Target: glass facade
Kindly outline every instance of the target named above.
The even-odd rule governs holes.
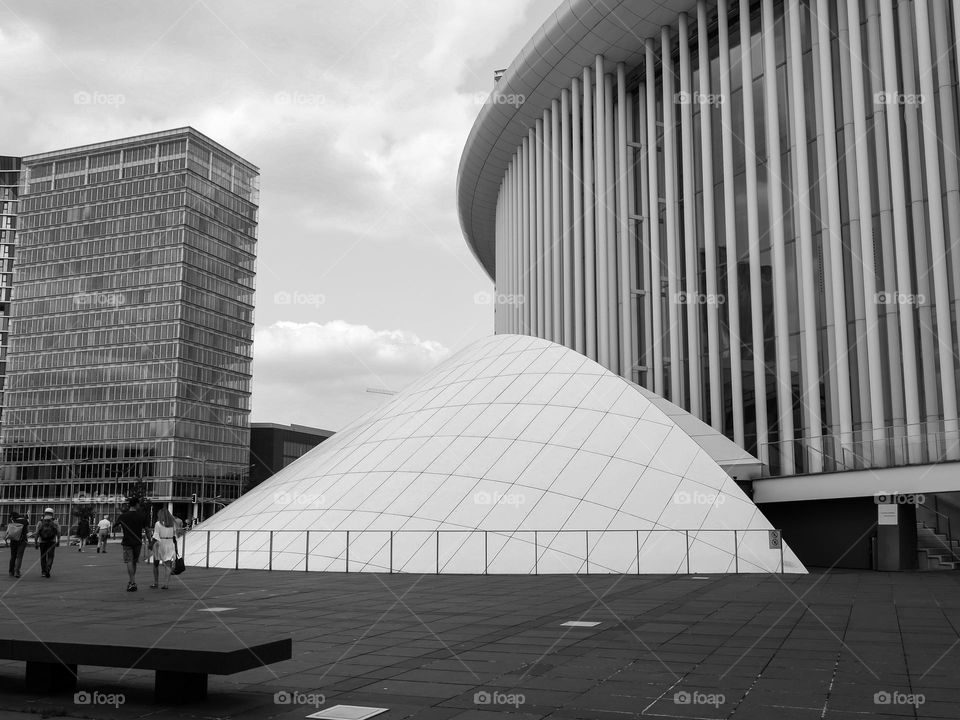
[[[0,156],[0,428],[2,428],[6,382],[6,374],[10,316],[10,304],[13,279],[13,268],[16,239],[19,189],[19,177],[21,162],[19,157]]]
[[[72,503],[99,497],[105,511],[137,482],[147,483],[152,497],[177,505],[213,487],[223,500],[237,497],[247,469],[249,445],[250,376],[258,196],[258,169],[191,128],[186,128],[24,158],[20,181],[20,206],[5,418],[2,433],[6,481],[20,483],[17,499],[7,495],[0,500]]]
[[[485,154],[485,168],[506,156],[492,226],[494,230],[497,332],[529,334],[565,344],[690,411],[759,457],[774,476],[959,460],[957,288],[960,284],[960,179],[955,8],[945,3],[744,1],[719,3],[701,0],[651,38],[629,33],[630,54],[612,48],[593,63],[572,73],[555,101],[517,112],[507,133],[492,129],[504,113],[483,115],[477,126],[494,137],[528,137],[522,144]],[[559,127],[561,141],[551,146],[539,129],[527,136],[526,127]],[[540,63],[554,88],[562,66]],[[496,92],[510,93],[514,72],[508,71]],[[571,315],[576,322],[563,326],[543,320]],[[468,151],[462,170],[478,162]]]

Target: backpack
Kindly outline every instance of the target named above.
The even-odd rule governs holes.
[[[18,541],[22,538],[23,524],[12,522],[7,525],[6,532],[6,538],[13,541]]]
[[[52,542],[57,536],[57,529],[53,520],[45,517],[42,521],[37,531],[38,539],[43,542]]]

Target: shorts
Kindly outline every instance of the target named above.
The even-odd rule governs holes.
[[[132,562],[134,563],[138,562],[141,553],[142,545],[132,546],[122,545],[122,559],[124,563],[128,563]]]

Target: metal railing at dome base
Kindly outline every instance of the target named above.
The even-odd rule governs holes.
[[[804,570],[801,564],[786,566],[781,531],[762,529],[535,530],[509,531],[444,529],[438,530],[189,530],[181,542],[186,565],[209,568],[334,572],[359,572],[445,574],[622,574],[781,573]]]

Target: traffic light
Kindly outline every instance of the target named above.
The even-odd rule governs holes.
[[[191,499],[192,504],[196,504],[198,500],[197,494],[193,492],[192,497],[192,501]]]

